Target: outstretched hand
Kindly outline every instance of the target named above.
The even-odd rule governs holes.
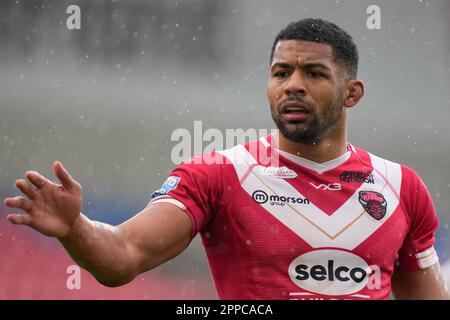
[[[70,229],[80,215],[82,203],[82,189],[80,184],[72,178],[66,169],[62,166],[61,162],[57,161],[53,164],[54,172],[61,184],[56,184],[50,181],[36,171],[27,171],[25,175],[26,179],[17,179],[15,185],[26,197],[21,196],[4,198],[5,205],[9,207],[22,209],[26,213],[12,213],[7,215],[7,219],[12,223],[26,225],[45,235],[59,238],[63,238],[69,233]]]

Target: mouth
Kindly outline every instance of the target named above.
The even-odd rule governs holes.
[[[296,122],[303,121],[309,114],[310,113],[307,108],[303,103],[296,101],[288,101],[284,103],[283,103],[281,108],[282,112],[281,112],[283,117],[288,121],[291,122]]]

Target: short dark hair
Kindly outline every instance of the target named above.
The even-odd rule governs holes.
[[[355,79],[357,75],[358,65],[358,50],[351,36],[341,28],[335,24],[322,19],[312,18],[308,18],[291,23],[278,33],[275,39],[271,50],[270,63],[272,63],[275,48],[278,42],[282,40],[293,40],[313,42],[326,44],[331,46],[333,52],[334,58],[336,62],[342,64],[351,78]]]

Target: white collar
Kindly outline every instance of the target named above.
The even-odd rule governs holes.
[[[347,151],[342,155],[337,158],[328,161],[323,163],[317,163],[313,161],[297,156],[281,150],[275,147],[275,150],[285,157],[299,165],[307,168],[311,170],[315,171],[320,174],[324,173],[323,172],[331,170],[339,166],[349,159],[351,155],[351,151]]]

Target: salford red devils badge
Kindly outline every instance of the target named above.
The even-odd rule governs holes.
[[[386,212],[387,203],[383,195],[377,192],[371,191],[359,191],[359,200],[366,212],[371,216],[378,221],[382,219],[385,216]]]

